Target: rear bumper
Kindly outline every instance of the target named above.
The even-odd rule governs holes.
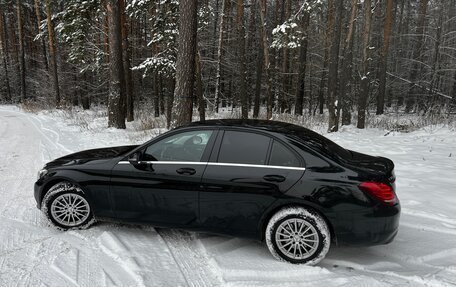
[[[334,227],[335,234],[338,245],[363,246],[368,246],[386,244],[390,243],[395,237],[398,231],[400,215],[400,205],[399,203],[393,206],[387,206],[380,204],[372,208],[359,211],[348,212],[339,212],[337,215],[337,223]]]

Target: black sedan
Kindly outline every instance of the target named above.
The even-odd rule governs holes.
[[[269,249],[276,258],[293,263],[317,264],[326,254],[331,244],[368,245],[385,244],[391,242],[397,233],[400,213],[400,206],[395,191],[394,163],[384,157],[374,157],[345,149],[324,137],[301,126],[272,121],[248,120],[211,120],[180,127],[159,136],[139,146],[124,146],[83,151],[60,158],[48,163],[39,173],[34,192],[38,208],[42,209],[52,223],[63,230],[87,227],[96,220],[111,220],[136,223],[147,223],[159,227],[178,228],[265,240]]]

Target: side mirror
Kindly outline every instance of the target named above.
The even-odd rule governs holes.
[[[136,152],[132,154],[128,157],[128,161],[133,165],[137,165],[140,164],[140,160],[141,154],[140,152]]]

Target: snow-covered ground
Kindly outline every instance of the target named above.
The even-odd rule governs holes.
[[[317,267],[297,266],[273,260],[264,244],[249,240],[172,230],[155,229],[151,227],[100,223],[87,230],[79,231],[61,232],[49,226],[35,206],[33,187],[37,171],[49,160],[82,149],[139,142],[161,131],[137,132],[131,130],[121,131],[105,129],[81,129],[55,114],[30,114],[10,106],[0,106],[0,286],[268,286],[404,286],[456,286],[456,132],[444,127],[425,128],[411,133],[389,133],[376,129],[358,130],[352,127],[343,128],[342,132],[329,135],[331,139],[345,147],[359,151],[391,158],[396,163],[397,189],[403,207],[399,233],[392,244],[365,248],[332,247],[327,257]]]

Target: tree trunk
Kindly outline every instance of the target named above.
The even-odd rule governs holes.
[[[74,106],[79,106],[80,102],[81,94],[82,90],[81,85],[82,84],[78,79],[78,71],[75,65],[71,69],[72,76],[73,80],[72,87],[73,92],[71,98],[73,107]]]
[[[450,106],[450,111],[452,111],[456,105],[456,71],[454,72],[453,81],[452,90],[451,94],[452,98],[451,100],[452,104]]]
[[[333,8],[336,8],[334,25],[331,29],[333,30],[332,35],[329,61],[328,82],[328,98],[327,103],[329,114],[328,128],[328,132],[334,132],[338,131],[338,117],[336,113],[336,108],[338,108],[338,102],[336,105],[337,97],[336,95],[337,91],[338,69],[339,55],[340,41],[341,35],[342,15],[344,8],[343,1],[337,1],[338,5]]]
[[[26,89],[25,72],[26,74],[25,67],[25,57],[24,40],[24,36],[22,12],[22,0],[17,0],[17,15],[18,31],[19,53],[19,60],[20,78],[21,102],[25,102],[27,96]]]
[[[7,55],[8,51],[8,47],[6,42],[5,39],[6,39],[5,34],[6,30],[5,23],[4,14],[2,10],[0,13],[0,47],[2,54],[2,59],[4,70],[5,81],[6,91],[6,98],[5,96],[6,101],[11,103],[12,102],[12,98],[9,79]]]
[[[176,83],[174,79],[172,79],[171,82],[171,91],[166,99],[166,113],[167,127],[168,129],[171,128],[172,115],[174,98],[174,92],[176,85]]]
[[[55,96],[55,102],[57,109],[60,105],[60,97],[59,86],[57,66],[56,53],[55,48],[55,44],[54,27],[52,21],[51,6],[50,8],[49,0],[46,0],[45,5],[46,3],[47,22],[48,34],[49,46],[49,50],[51,63],[52,77]]]
[[[379,92],[377,98],[377,109],[376,114],[379,115],[384,113],[384,106],[386,86],[386,77],[388,58],[390,42],[390,37],[392,28],[393,16],[393,0],[387,0],[387,4],[384,25],[383,47],[380,56],[379,82]]]
[[[158,72],[154,72],[153,77],[153,93],[154,91],[153,97],[154,113],[154,117],[159,117],[160,115],[160,105],[159,107],[160,101],[159,82],[158,83],[159,79]]]
[[[220,16],[219,34],[218,43],[217,53],[216,72],[216,82],[214,99],[215,103],[215,112],[218,113],[219,106],[220,100],[221,76],[221,65],[223,57],[223,46],[225,35],[225,27],[227,20],[227,16],[229,12],[230,8],[230,0],[222,0],[222,13]]]
[[[283,92],[279,96],[279,108],[281,113],[286,112],[291,113],[289,105],[288,94],[290,91],[290,86],[292,82],[292,77],[289,73],[290,67],[290,52],[288,47],[283,47],[282,74],[282,82]],[[289,19],[291,12],[291,0],[285,0],[283,12],[282,11],[283,16],[283,20]],[[309,36],[306,33],[306,38]],[[299,64],[302,65],[302,63]],[[304,73],[305,76],[305,70]],[[307,28],[306,31],[307,33]]]
[[[14,20],[5,21],[5,27],[8,27],[9,34],[7,32],[5,38],[6,44],[10,38],[11,40],[11,44],[7,50],[11,52],[12,56],[10,60],[11,65],[14,69],[13,74],[17,76],[12,76],[12,86],[11,86],[14,90],[14,97],[16,97],[18,102],[21,102],[21,86],[20,82],[21,78],[21,68],[19,56],[19,51],[18,34],[16,33],[17,27],[17,23],[14,23]],[[8,13],[3,15],[7,19],[9,19]]]
[[[340,85],[339,94],[341,98],[340,102],[342,107],[342,125],[350,125],[351,121],[351,115],[350,111],[349,98],[351,90],[352,80],[353,53],[353,44],[355,29],[355,25],[356,17],[358,10],[358,0],[352,0],[351,11],[346,38],[344,42],[344,46],[343,50],[344,56],[343,56],[341,65],[342,67],[342,71],[340,81]]]
[[[257,5],[257,1],[252,1],[249,10],[250,15],[248,33],[247,32],[246,49],[246,60],[249,65],[246,70],[247,72],[247,87],[251,87],[254,86],[256,69],[253,67],[256,67],[257,57],[258,53],[256,49],[257,21],[257,11],[256,9]],[[249,106],[249,110],[253,106],[255,95],[255,88],[247,88],[247,97]]]
[[[301,21],[302,29],[303,33],[301,41],[301,45],[299,51],[299,60],[298,75],[295,100],[295,115],[303,115],[303,103],[305,91],[305,78],[307,63],[308,36],[308,30],[310,15],[310,13],[306,11],[302,17]]]
[[[99,23],[102,25],[102,29],[104,30],[104,33],[103,33],[105,37],[104,40],[105,40],[104,47],[105,62],[109,64],[110,60],[109,58],[110,56],[109,33],[109,17],[107,14],[104,18],[104,19],[103,23]]]
[[[278,112],[280,112],[280,109],[277,109],[279,99],[279,95],[281,92],[279,84],[279,79],[280,59],[281,53],[276,49],[272,49],[270,52],[270,66],[271,68],[269,72],[270,73],[271,83],[271,118],[272,116],[272,112],[275,107]],[[283,12],[283,0],[275,0],[275,10],[272,25],[272,27],[277,27],[279,23],[281,14],[280,11],[281,9]]]
[[[126,16],[125,4],[125,0],[119,0],[120,4],[121,29],[122,39],[122,47],[123,65],[125,80],[125,94],[126,99],[125,103],[126,115],[126,119],[129,123],[134,120],[134,108],[133,85],[131,69],[131,61],[130,63],[131,53],[128,31],[129,27]]]
[[[396,66],[395,72],[400,75],[404,77],[408,77],[407,73],[402,71],[404,66],[408,63],[403,59],[409,60],[408,52],[410,49],[410,42],[409,37],[405,36],[409,34],[410,23],[413,13],[413,9],[411,9],[411,0],[403,0],[403,3],[401,3],[401,10],[406,10],[405,17],[404,15],[404,11],[401,11],[401,16],[398,29],[399,41],[399,49],[398,56],[399,60],[396,61],[397,65]],[[402,93],[398,93],[396,106],[399,107],[404,105],[404,102],[407,97],[404,92],[400,92]]]
[[[413,61],[411,73],[409,79],[411,83],[408,92],[405,112],[410,112],[415,104],[416,100],[416,95],[415,95],[418,91],[418,87],[415,85],[419,74],[421,70],[420,64],[422,61],[422,52],[424,44],[424,28],[427,11],[427,8],[429,0],[420,0],[419,11],[417,26],[416,31],[417,38],[417,43],[413,51],[412,57]]]
[[[241,107],[241,118],[246,119],[248,118],[248,100],[246,90],[246,68],[245,45],[245,36],[246,36],[244,24],[244,0],[237,0],[237,12],[236,16],[237,30],[237,37],[239,56],[239,72],[240,76],[239,83],[239,88]]]
[[[360,130],[365,128],[366,109],[369,92],[369,77],[368,73],[369,61],[369,53],[370,33],[372,14],[371,0],[364,0],[364,26],[362,38],[363,40],[363,46],[361,66],[360,73],[361,76],[360,91],[358,99],[358,117],[357,126]]]
[[[201,62],[202,62],[200,53],[198,50],[197,56],[195,60],[196,70],[196,87],[195,92],[196,90],[196,96],[198,104],[198,109],[199,113],[200,121],[204,121],[205,119],[205,112],[206,104],[204,99],[203,90],[202,70],[202,66]]]
[[[326,29],[324,45],[324,56],[322,72],[318,96],[319,110],[319,114],[323,114],[325,98],[325,83],[327,83],[327,71],[329,60],[330,44],[330,40],[332,37],[332,31],[331,29],[334,25],[334,0],[329,0],[328,5]]]
[[[176,84],[174,96],[177,101],[175,105],[176,109],[176,125],[179,126],[190,123],[192,120],[193,102],[193,95],[195,75],[195,59],[197,40],[197,1],[191,0],[179,0],[180,13],[179,22],[178,55],[177,54],[176,73]]]
[[[164,91],[163,86],[163,76],[161,75],[159,75],[158,82],[159,100],[160,114],[162,115],[166,114],[165,103]]]
[[[257,60],[256,71],[255,90],[254,103],[253,114],[253,118],[257,118],[259,117],[260,105],[261,87],[263,70],[263,49],[258,49]]]
[[[110,53],[109,58],[110,78],[108,106],[108,126],[120,129],[125,129],[125,115],[123,111],[123,101],[125,96],[123,87],[124,83],[124,79],[122,59],[122,48],[121,25],[119,4],[119,0],[108,0],[106,5],[109,31],[109,49]]]
[[[81,99],[81,103],[84,110],[86,110],[90,109],[90,103],[89,94],[87,86],[88,81],[87,80],[87,75],[88,71],[84,71],[82,76],[83,82],[80,84],[85,86],[82,92]]]
[[[40,0],[35,0],[34,2],[35,8],[35,12],[37,20],[37,25],[38,33],[42,32],[40,28],[42,19],[41,18],[40,4]],[[49,69],[47,56],[46,45],[44,37],[41,37],[41,45],[43,60],[46,72],[47,71],[50,70]]]
[[[439,89],[435,87],[438,85],[439,79],[439,72],[438,72],[440,64],[440,58],[439,60],[441,41],[442,36],[443,16],[443,7],[440,7],[439,12],[439,16],[437,24],[437,29],[435,39],[435,43],[433,56],[432,67],[432,74],[430,86],[429,90],[429,94],[431,97],[434,96],[436,91]]]
[[[266,0],[259,0],[260,5],[261,33],[262,43],[264,62],[264,71],[266,79],[266,88],[267,110],[266,119],[272,119],[272,107],[273,101],[271,89],[272,80],[270,70],[269,46],[268,42],[266,20],[266,14],[267,4]]]

